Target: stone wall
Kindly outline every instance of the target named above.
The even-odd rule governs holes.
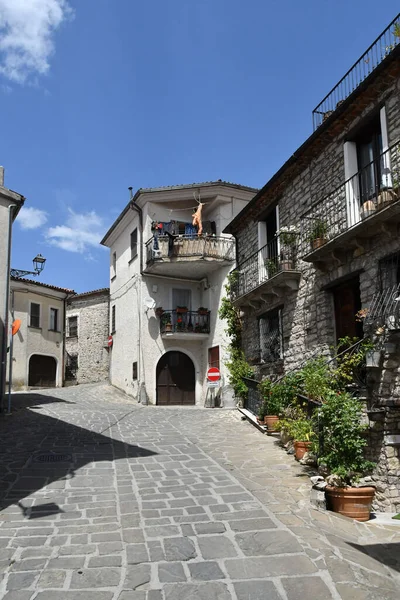
[[[78,356],[78,369],[76,375],[76,383],[92,383],[107,380],[109,376],[109,351],[106,344],[109,333],[109,289],[78,295],[70,299],[67,306],[66,351],[69,355]],[[78,337],[69,337],[68,320],[71,316],[78,316]]]
[[[333,297],[330,287],[355,274],[359,276],[362,308],[368,306],[377,288],[379,259],[400,251],[400,236],[391,223],[390,229],[363,241],[362,246],[348,250],[342,260],[333,260],[322,269],[300,259],[309,249],[305,250],[304,239],[298,267],[301,277],[298,290],[289,292],[263,304],[258,310],[246,306],[243,315],[243,345],[247,359],[254,365],[259,354],[259,332],[258,317],[278,306],[282,308],[283,345],[284,349],[283,367],[286,371],[299,368],[304,361],[313,356],[320,355],[330,356],[331,348],[335,342],[335,323]],[[301,218],[313,204],[330,194],[345,181],[343,145],[351,131],[381,105],[385,104],[389,146],[400,141],[400,81],[387,78],[385,85],[381,85],[373,102],[361,97],[359,114],[351,120],[348,116],[345,127],[333,122],[331,132],[324,132],[324,141],[319,152],[309,159],[294,177],[285,176],[284,171],[280,176],[284,183],[273,182],[260,197],[257,205],[243,217],[235,232],[238,241],[239,265],[258,250],[258,220],[264,218],[269,209],[279,204],[280,227],[294,225],[301,227]],[[388,444],[388,436],[400,435],[400,339],[396,340],[396,334],[391,334],[390,340],[397,341],[397,351],[393,354],[384,354],[381,369],[369,369],[366,412],[369,417],[369,455],[377,464],[373,478],[377,486],[375,509],[400,512],[400,471],[399,446]],[[282,374],[282,360],[272,364],[255,364],[256,376]],[[335,201],[332,193],[329,201]]]

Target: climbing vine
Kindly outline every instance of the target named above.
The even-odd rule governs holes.
[[[243,377],[253,377],[253,370],[247,362],[243,351],[241,347],[242,333],[242,323],[238,309],[232,304],[232,288],[237,281],[238,276],[238,272],[233,272],[228,275],[225,291],[226,295],[222,298],[219,313],[220,318],[226,320],[227,324],[225,331],[230,338],[230,342],[228,347],[229,355],[229,359],[226,364],[229,371],[229,382],[232,386],[236,397],[245,398],[249,389],[243,379]]]

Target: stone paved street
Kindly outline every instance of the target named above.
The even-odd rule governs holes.
[[[215,409],[142,407],[107,385],[92,385],[14,395],[14,413],[0,419],[1,453],[0,574],[0,600],[292,600],[305,599],[398,600],[400,596],[400,527],[361,524],[311,508],[308,501],[310,486],[307,472],[280,448],[272,437],[262,435],[236,412]],[[62,462],[41,462],[50,454],[62,455]]]

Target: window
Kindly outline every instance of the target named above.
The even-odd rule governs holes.
[[[278,262],[279,252],[279,240],[276,235],[279,228],[279,209],[276,205],[267,215],[263,220],[259,221],[258,226],[258,247],[260,251],[258,257],[259,279],[260,283],[276,274],[279,266]]]
[[[35,303],[31,303],[30,306],[30,326],[33,327],[39,328],[40,326],[40,304]]]
[[[136,257],[138,252],[137,249],[137,227],[130,235],[131,258],[131,260],[135,258]]]
[[[137,362],[133,362],[132,367],[132,378],[133,380],[137,380],[138,376],[138,366]]]
[[[50,312],[49,329],[53,331],[59,331],[59,319],[58,315],[59,313],[58,309],[50,307]]]
[[[211,367],[215,367],[219,369],[220,367],[220,363],[219,346],[215,346],[208,349],[208,366]]]
[[[400,252],[395,254],[391,255],[384,258],[379,261],[379,275],[380,291],[384,291],[395,288],[400,284]]]
[[[68,337],[78,337],[78,317],[76,316],[72,316],[68,318]]]
[[[111,330],[111,333],[115,333],[116,329],[116,307],[114,304],[112,307]]]
[[[111,267],[110,272],[111,270],[111,279],[115,278],[117,273],[116,269],[117,265],[117,256],[115,251],[112,255],[112,260]]]
[[[66,369],[65,376],[67,380],[71,380],[76,379],[77,372],[78,368],[78,355],[76,354],[71,354],[67,353],[66,360]]]
[[[260,317],[259,322],[260,346],[260,359],[264,362],[272,362],[283,358],[283,347],[281,323],[281,309],[278,308]]]

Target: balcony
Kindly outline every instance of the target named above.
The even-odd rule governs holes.
[[[332,115],[334,112],[362,83],[378,66],[387,57],[391,54],[400,41],[400,13],[371,45],[313,111],[313,120],[314,130],[318,128],[322,122]]]
[[[210,236],[160,236],[156,238],[152,237],[146,244],[146,266],[144,273],[155,274],[186,279],[201,279],[221,267],[231,265],[235,258],[235,242],[233,238]]]
[[[301,274],[297,266],[298,234],[283,232],[274,237],[271,241],[240,264],[233,272],[234,281],[232,285],[232,301],[236,306],[253,308],[257,310],[262,308],[264,304],[273,302],[282,297],[289,291],[298,289]]]
[[[160,316],[160,333],[163,338],[185,340],[199,340],[208,338],[210,331],[210,311],[181,311],[176,309],[174,310],[164,310]]]
[[[397,224],[400,220],[400,143],[397,143],[312,207],[302,218],[301,228],[302,232],[301,252],[303,260],[324,269],[327,263],[341,264],[347,260],[349,251],[353,250],[353,257],[362,254],[367,241],[378,235],[397,236]]]

